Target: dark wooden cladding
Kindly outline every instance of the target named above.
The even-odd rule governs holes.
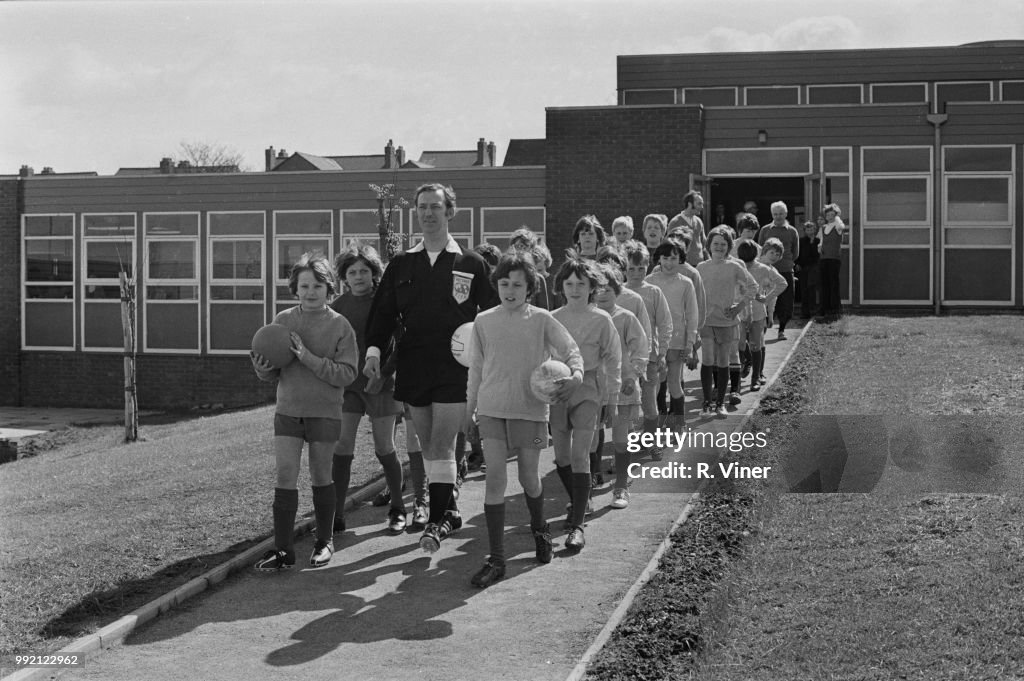
[[[767,52],[678,54],[674,55],[624,55],[617,58],[617,89],[767,85],[873,83],[966,80],[1018,80],[1024,78],[1024,41],[1011,45],[982,45],[957,47]]]
[[[24,213],[75,212],[94,212],[349,209],[373,208],[377,204],[368,185],[397,181],[400,195],[412,202],[412,192],[422,183],[439,182],[454,186],[460,206],[543,206],[545,191],[545,169],[541,167],[490,168],[477,169],[403,170],[395,176],[391,172],[325,171],[278,173],[131,176],[114,176],[70,179],[35,177],[24,182]]]
[[[757,130],[766,130],[771,147],[820,145],[829,146],[932,144],[934,130],[927,120],[927,105],[914,105],[765,107],[713,108],[705,111],[704,144],[706,148],[732,148],[757,147]]]
[[[948,121],[943,127],[942,131],[944,144],[1018,144],[1022,142],[1021,128],[1024,117],[1024,102],[997,102],[980,104],[960,103],[950,103],[947,107]]]

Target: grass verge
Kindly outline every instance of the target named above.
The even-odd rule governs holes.
[[[657,576],[647,585],[606,648],[588,671],[588,679],[700,678],[713,680],[803,678],[857,679],[1014,678],[1024,666],[1024,622],[1019,595],[1024,577],[1020,528],[1024,513],[1019,460],[1024,379],[1019,350],[1024,342],[1024,328],[1015,317],[940,318],[851,317],[810,331],[750,425],[771,434],[768,449],[743,452],[741,460],[787,471],[766,481],[716,481],[706,489],[690,520],[674,535]],[[854,436],[843,432],[850,453],[839,490],[865,460],[875,465],[870,493],[788,494],[792,461],[820,415],[835,415],[836,422],[860,426]],[[880,431],[889,457],[859,459],[853,455],[878,441]]]
[[[142,427],[143,441],[124,445],[122,426],[65,429],[44,437],[36,455],[0,466],[0,493],[4,510],[0,525],[0,656],[55,650],[186,582],[269,536],[273,525],[270,512],[274,483],[272,428],[273,406]],[[380,474],[366,421],[358,438],[351,485],[359,487]],[[308,470],[304,465],[300,480],[300,516],[312,514]]]

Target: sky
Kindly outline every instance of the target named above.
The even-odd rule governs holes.
[[[381,153],[390,138],[414,160],[425,150],[475,149],[479,137],[495,142],[501,160],[511,138],[544,138],[546,107],[613,105],[616,101],[616,56],[634,54],[939,46],[991,40],[1024,39],[1024,15],[1019,0],[991,0],[971,6],[963,0],[704,0],[442,0],[186,1],[0,1],[0,175],[17,173],[22,164],[62,172],[94,171],[110,175],[122,167],[155,167],[163,156],[180,157],[181,142],[220,143],[244,154],[244,169],[262,171],[267,146],[328,156]]]

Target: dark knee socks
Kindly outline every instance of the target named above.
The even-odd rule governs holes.
[[[437,483],[431,482],[428,484],[429,496],[429,513],[428,522],[438,524],[442,522],[445,512],[450,509],[454,511],[454,484],[450,483]]]
[[[574,473],[571,474],[572,480],[572,512],[571,523],[573,527],[583,527],[586,510],[589,500],[591,488],[591,478],[589,473]]]
[[[316,535],[318,540],[327,541],[331,540],[333,533],[333,524],[335,513],[336,498],[335,493],[335,485],[333,483],[326,485],[312,487],[313,504],[316,523]]]
[[[736,367],[730,366],[729,368],[730,388],[730,392],[735,393],[739,393],[741,380],[741,369],[737,365]]]
[[[751,352],[751,364],[752,368],[751,373],[751,378],[752,384],[757,382],[758,379],[761,374],[763,359],[763,351],[758,350]]]
[[[628,485],[628,478],[629,454],[625,448],[617,445],[614,456],[615,460],[616,481],[615,488],[626,488]]]
[[[717,386],[716,403],[723,403],[728,388],[729,372],[729,367],[715,367],[717,374]]]
[[[702,364],[700,370],[701,382],[704,400],[709,401],[713,401],[713,384],[715,367],[704,364]]]
[[[547,525],[544,515],[544,496],[543,491],[536,497],[532,497],[524,492],[524,496],[530,516],[530,526],[532,530],[542,530]]]
[[[425,468],[422,453],[421,451],[409,451],[408,455],[410,463],[410,476],[415,500],[423,500],[426,496],[426,479]]]
[[[332,477],[334,485],[335,507],[334,513],[336,517],[340,518],[344,517],[344,511],[346,500],[347,491],[350,484],[351,470],[353,460],[353,456],[344,456],[334,455],[332,466]]]
[[[484,505],[485,520],[488,534],[491,560],[503,564],[505,559],[503,543],[505,512],[505,503],[493,504],[485,504]]]
[[[294,527],[298,504],[298,490],[276,488],[272,508],[275,543],[277,549],[289,551],[294,551]]]
[[[603,452],[603,447],[605,439],[605,429],[599,426],[595,438],[596,443],[594,448],[590,453],[590,469],[592,473],[596,473],[600,472],[601,468],[600,464]]]
[[[391,498],[391,508],[404,510],[404,503],[402,499],[402,467],[396,452],[392,452],[385,454],[377,454],[377,457],[382,467],[387,485]]]
[[[572,472],[571,465],[562,466],[556,464],[556,472],[565,489],[571,501],[572,495]]]

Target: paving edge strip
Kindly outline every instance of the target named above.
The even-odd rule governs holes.
[[[671,545],[671,538],[675,531],[688,519],[706,484],[706,480],[701,482],[669,529],[650,560],[636,580],[626,592],[622,599],[592,643],[566,678],[566,681],[581,681],[587,673],[587,668],[605,646],[614,631],[624,620],[633,602],[643,587],[657,571],[662,557]],[[746,414],[732,432],[742,432],[757,411],[762,398],[788,364],[803,338],[815,321],[809,320],[767,383],[757,395]]]
[[[53,654],[76,653],[82,656],[86,663],[106,650],[119,644],[138,627],[223,581],[231,574],[253,564],[265,552],[273,548],[274,539],[271,535],[267,539],[211,569],[168,593],[153,600],[93,633],[77,639]],[[21,669],[1,678],[0,681],[41,681],[55,678],[72,668],[63,669],[43,667],[31,667]],[[368,483],[351,494],[345,502],[346,512],[371,499],[384,489],[386,481],[381,477]],[[294,530],[296,534],[304,534],[312,530],[315,524],[315,518],[309,517],[296,522]]]

